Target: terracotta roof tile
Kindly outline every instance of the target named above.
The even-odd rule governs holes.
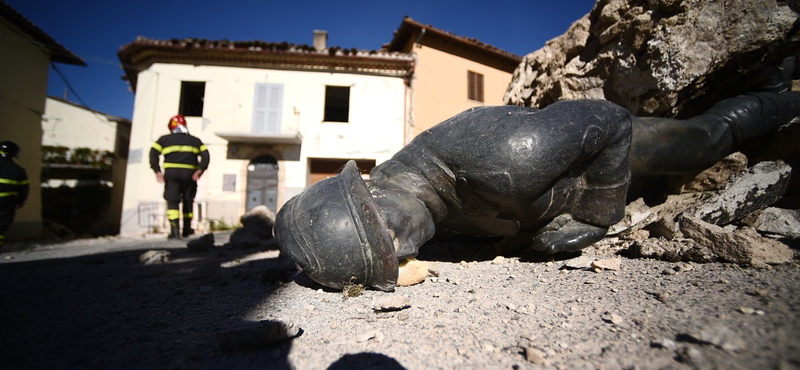
[[[433,26],[429,24],[423,24],[407,16],[405,16],[399,28],[394,33],[394,37],[390,42],[383,45],[383,48],[388,51],[402,51],[408,44],[409,38],[418,36],[420,32],[425,31],[426,35],[432,35],[442,38],[478,52],[482,52],[516,67],[521,62],[522,57],[489,44],[482,42],[475,38],[457,35],[453,33]]]
[[[320,51],[309,45],[284,42],[271,42],[259,40],[247,41],[212,40],[191,38],[162,40],[139,36],[131,43],[122,46],[118,52],[118,56],[124,67],[126,78],[134,89],[138,72],[147,68],[154,63],[172,63],[216,65],[251,68],[268,68],[314,70],[326,70],[345,73],[349,72],[370,73],[402,77],[407,77],[413,70],[414,56],[407,53],[378,50],[360,50],[353,48],[329,47]]]

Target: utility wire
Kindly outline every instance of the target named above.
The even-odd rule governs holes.
[[[48,51],[51,55],[53,54],[65,56],[77,56],[86,60],[91,60],[98,63],[124,67],[140,71],[144,69],[130,65],[114,62],[109,60],[91,56],[83,56],[73,53],[71,54],[54,48],[49,45],[27,38],[6,34],[0,34],[0,36],[10,39],[17,42],[26,43]],[[63,74],[57,67],[55,63],[51,62],[50,64],[71,92],[83,106],[93,112],[94,115],[102,122],[108,124],[108,120],[104,119],[82,99]],[[41,116],[43,114],[37,113]]]
[[[89,107],[89,106],[79,95],[75,89],[74,89],[66,78],[57,67],[55,63],[51,62],[52,67],[61,78],[67,87],[81,104],[93,113],[98,120],[105,124],[109,124],[110,122],[102,117],[100,115],[97,111]]]
[[[48,50],[51,54],[55,54],[65,56],[77,56],[85,60],[91,60],[98,63],[124,67],[140,71],[145,70],[135,66],[93,56],[77,54],[73,52],[72,54],[59,50],[57,50],[48,45],[29,39],[6,34],[0,34],[0,36],[8,38],[18,42],[27,43]]]
[[[79,95],[75,89],[73,88],[69,82],[57,67],[55,63],[52,62],[50,63],[54,71],[60,76],[62,80],[70,91],[74,94],[76,98],[80,101],[82,105],[87,107],[88,109],[88,105],[85,102]]]

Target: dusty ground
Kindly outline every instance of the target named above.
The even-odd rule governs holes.
[[[694,369],[800,369],[800,269],[796,262],[760,270],[723,263],[699,264],[623,258],[619,270],[562,269],[567,260],[526,261],[515,258],[496,259],[489,245],[454,243],[426,246],[420,259],[427,260],[437,275],[416,286],[398,288],[395,293],[368,291],[356,297],[345,298],[343,292],[325,290],[278,259],[276,251],[232,248],[226,245],[229,234],[216,234],[216,248],[202,252],[188,250],[183,242],[170,242],[158,237],[126,239],[90,239],[50,245],[7,244],[0,252],[0,280],[3,286],[0,307],[0,369],[248,369],[252,368],[335,369]],[[270,345],[224,349],[218,335],[264,320],[275,320],[301,328],[299,336]],[[411,306],[398,311],[380,312],[373,311],[373,299],[394,294],[408,297]],[[144,266],[138,257],[147,250],[169,250],[168,263]],[[591,258],[601,260],[616,256],[600,255]]]

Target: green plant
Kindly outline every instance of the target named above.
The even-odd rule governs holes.
[[[358,297],[363,293],[365,289],[364,285],[359,283],[355,283],[355,277],[351,277],[349,282],[343,284],[343,300],[352,297]]]
[[[46,164],[75,164],[86,165],[103,169],[111,168],[114,162],[115,154],[112,152],[104,150],[96,150],[84,147],[76,148],[70,148],[62,146],[42,146],[42,162]]]
[[[224,219],[220,219],[218,220],[210,221],[210,228],[211,232],[216,231],[233,230],[234,229],[240,228],[242,226],[239,224],[228,224]]]

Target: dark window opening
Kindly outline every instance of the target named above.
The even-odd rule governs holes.
[[[180,98],[179,113],[185,116],[202,117],[203,112],[204,100],[205,82],[192,82],[182,81],[181,86],[181,93]]]
[[[324,179],[335,175],[341,172],[348,161],[348,159],[329,158],[309,158],[310,185]],[[356,159],[356,164],[359,171],[362,175],[368,175],[371,170],[376,166],[376,161],[373,159]]]
[[[468,70],[468,99],[480,102],[484,102],[484,92],[483,75]]]
[[[349,105],[350,87],[334,86],[326,86],[324,120],[330,122],[349,122]]]
[[[248,167],[248,171],[252,172],[253,171],[277,171],[279,167],[277,161],[273,157],[269,156],[259,156],[253,159]]]

